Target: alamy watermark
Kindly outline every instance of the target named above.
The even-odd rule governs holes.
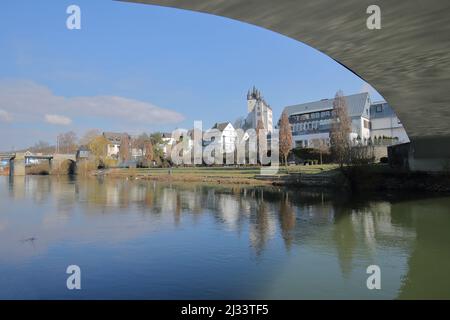
[[[77,289],[75,290],[80,290],[81,288],[81,270],[79,266],[77,265],[69,265],[66,270],[66,273],[71,275],[67,278],[66,283],[67,289],[72,290]]]
[[[367,267],[366,272],[366,273],[371,275],[367,278],[366,284],[368,289],[371,290],[375,289],[380,290],[381,288],[381,270],[379,266],[377,265],[371,265]]]
[[[73,5],[68,6],[65,13],[69,14],[69,15],[66,20],[66,25],[67,29],[72,30],[80,30],[81,28],[81,8],[77,5]]]
[[[379,6],[377,5],[371,5],[367,8],[366,13],[371,15],[366,19],[366,25],[369,30],[377,30],[381,29],[381,10]]]
[[[279,167],[279,132],[277,128],[270,132],[264,129],[259,130],[251,129],[246,130],[240,129],[222,130],[216,129],[202,130],[202,121],[195,121],[193,130],[177,129],[172,132],[173,145],[170,153],[173,164],[178,165],[257,165],[261,165],[261,174],[268,175],[272,175],[278,173]]]

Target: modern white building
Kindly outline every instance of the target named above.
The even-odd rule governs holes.
[[[406,132],[401,122],[397,116],[392,108],[384,101],[379,101],[372,104],[370,109],[371,135],[372,141],[390,141],[395,144],[404,143],[410,142]]]
[[[291,126],[293,141],[293,147],[313,147],[318,143],[324,143],[329,144],[331,127],[333,116],[333,106],[334,98],[333,98],[285,107],[283,112],[287,112]],[[365,145],[369,143],[371,138],[370,127],[370,111],[371,101],[368,93],[361,93],[343,97],[345,98],[348,108],[348,114],[351,119],[352,124],[351,133],[349,139],[356,143]]]
[[[251,129],[256,129],[260,120],[264,127],[269,133],[273,133],[273,114],[272,109],[269,104],[265,101],[260,92],[254,86],[253,89],[248,91],[247,96],[247,110],[248,114],[241,127],[246,130]]]

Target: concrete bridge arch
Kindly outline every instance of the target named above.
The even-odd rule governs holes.
[[[401,120],[411,140],[412,169],[426,169],[441,168],[450,163],[450,92],[446,89],[450,88],[450,26],[448,17],[450,13],[450,1],[446,0],[423,1],[419,0],[397,1],[383,0],[207,0],[121,0],[123,1],[157,5],[201,12],[229,18],[259,26],[279,33],[304,43],[319,50],[343,65],[373,86],[392,106]],[[381,30],[369,30],[366,26],[368,15],[366,11],[369,5],[377,4],[381,10]]]

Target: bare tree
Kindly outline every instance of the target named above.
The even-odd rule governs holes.
[[[129,161],[130,159],[130,139],[129,135],[125,133],[125,134],[122,135],[119,152],[119,157],[122,162]]]
[[[95,138],[101,135],[101,132],[97,129],[91,129],[87,131],[86,131],[82,137],[80,138],[79,143],[81,145],[89,145],[90,142]]]
[[[348,114],[348,108],[347,103],[345,99],[341,90],[339,90],[336,94],[335,98],[333,102],[333,117],[330,135],[331,152],[335,160],[339,163],[340,167],[344,167],[342,166],[349,161],[349,159],[351,148],[350,140],[351,126],[351,120]]]
[[[153,145],[150,139],[148,139],[145,145],[145,159],[148,165],[150,166],[151,161],[155,160],[154,159],[154,154]]]
[[[287,159],[290,152],[292,148],[292,134],[288,116],[286,112],[283,112],[282,117],[281,115],[279,134],[279,147],[280,153],[283,157],[284,162],[286,167],[287,165]]]
[[[76,141],[77,141],[77,137],[75,132],[71,131],[68,132],[59,134],[57,137],[57,153],[63,153],[67,154],[71,153],[75,153],[78,147]]]
[[[30,149],[31,152],[40,153],[50,154],[54,152],[55,150],[54,146],[51,146],[48,142],[42,141],[38,141],[40,142],[35,143]]]

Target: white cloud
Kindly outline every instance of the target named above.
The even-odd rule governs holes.
[[[83,96],[67,97],[54,95],[49,88],[30,81],[0,81],[0,109],[12,117],[13,115],[15,120],[38,121],[45,119],[48,123],[67,124],[67,120],[73,119],[74,123],[76,117],[95,117],[106,121],[111,120],[119,121],[124,124],[139,125],[165,124],[178,123],[184,120],[184,116],[178,112],[156,106],[150,103],[118,96]]]
[[[11,122],[12,120],[12,115],[8,112],[2,109],[0,109],[0,122]]]
[[[47,114],[46,116],[45,114],[45,121],[51,124],[60,125],[69,125],[73,122],[72,121],[69,117],[58,115],[51,114]]]

